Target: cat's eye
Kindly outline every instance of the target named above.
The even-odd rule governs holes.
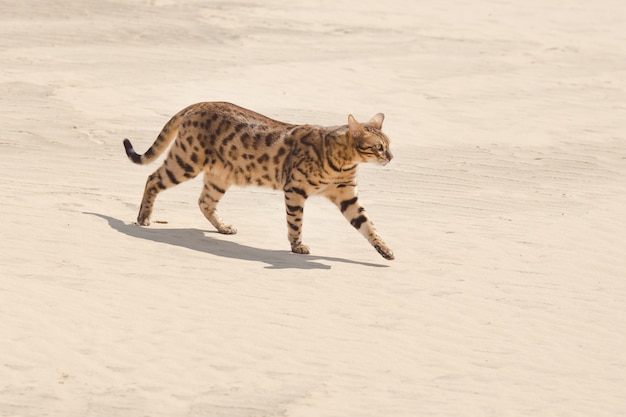
[[[380,143],[378,143],[375,147],[377,151],[381,152],[383,149],[383,145]]]

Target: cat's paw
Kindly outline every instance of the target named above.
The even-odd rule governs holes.
[[[293,253],[302,254],[309,254],[310,252],[310,250],[308,246],[303,244],[299,244],[292,246],[292,251]]]
[[[138,217],[137,220],[136,224],[140,226],[149,226],[150,224],[150,220],[151,219],[147,218]]]
[[[231,235],[235,234],[237,233],[237,229],[234,226],[230,225],[223,225],[218,228],[218,232],[222,234]]]
[[[375,248],[381,256],[388,260],[392,260],[396,258],[395,257],[392,251],[386,245],[382,244],[377,244],[373,246],[375,247]]]

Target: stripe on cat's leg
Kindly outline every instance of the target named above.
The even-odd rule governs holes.
[[[369,218],[365,211],[364,207],[360,205],[357,195],[344,190],[340,196],[336,196],[329,198],[337,205],[344,216],[354,228],[358,230],[368,241],[384,258],[389,260],[394,259],[393,253],[376,232],[373,222]]]
[[[224,221],[218,213],[216,207],[218,203],[228,188],[230,184],[217,180],[219,179],[206,172],[204,179],[204,186],[200,197],[198,201],[199,206],[203,214],[218,231],[223,234],[237,234],[237,229],[231,225],[224,222]]]
[[[307,196],[306,192],[302,189],[297,187],[292,187],[290,188],[286,188],[284,192],[285,199],[288,230],[288,238],[291,246],[292,252],[302,254],[309,254],[310,250],[308,246],[303,244],[301,238],[304,206]]]

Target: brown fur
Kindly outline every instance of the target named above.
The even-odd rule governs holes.
[[[167,147],[172,140],[176,138],[163,165],[148,177],[137,221],[139,225],[148,226],[154,202],[159,192],[204,173],[204,187],[199,200],[200,210],[220,233],[234,234],[237,230],[224,222],[217,212],[216,204],[231,185],[256,185],[283,190],[286,205],[289,242],[294,253],[308,254],[310,249],[300,240],[305,199],[313,195],[323,195],[335,203],[349,222],[387,259],[394,259],[393,253],[376,233],[372,223],[358,201],[356,175],[358,162],[375,162],[383,166],[392,159],[387,136],[380,131],[384,116],[378,113],[366,124],[358,123],[350,114],[347,125],[332,127],[286,124],[229,103],[210,103],[194,104],[182,110],[168,121],[149,150],[141,156],[136,153],[128,139],[124,140],[127,155],[135,163],[146,164],[155,160]]]

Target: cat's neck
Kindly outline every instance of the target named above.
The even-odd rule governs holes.
[[[338,171],[345,172],[354,170],[358,163],[356,151],[348,132],[348,126],[324,127],[324,144],[326,156],[329,164],[334,169]]]

